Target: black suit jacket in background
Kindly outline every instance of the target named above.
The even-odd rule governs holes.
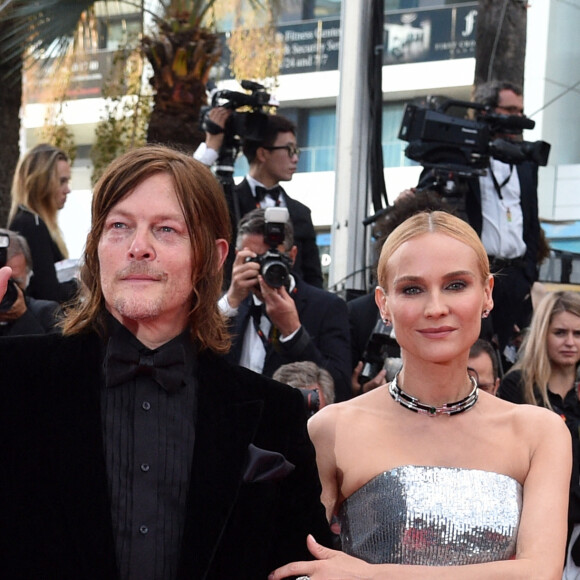
[[[523,217],[523,240],[527,247],[525,255],[526,267],[526,277],[532,282],[538,279],[538,252],[540,240],[540,226],[538,212],[537,188],[538,184],[538,165],[529,161],[516,165],[517,172],[520,185],[520,201]],[[481,238],[482,226],[481,193],[478,178],[468,180],[469,193],[466,198],[466,210],[468,221]]]
[[[291,341],[274,346],[271,342],[267,347],[263,374],[269,377],[283,364],[301,361],[312,361],[329,372],[334,380],[336,402],[350,398],[351,359],[348,315],[346,303],[335,294],[313,287],[296,277],[296,286],[291,295],[294,300],[302,327]],[[244,336],[247,325],[251,324],[250,309],[252,295],[240,304],[237,315],[231,320],[233,341],[228,358],[233,364],[238,364],[240,360]]]
[[[296,260],[294,266],[294,271],[308,283],[319,288],[323,287],[323,280],[316,237],[309,208],[300,202],[291,198],[285,192],[283,193],[294,231],[294,242],[298,249]],[[235,245],[237,226],[236,214],[238,209],[240,218],[250,211],[256,209],[256,200],[252,194],[249,184],[246,179],[234,187],[231,198],[227,196],[230,213],[233,217],[234,235],[233,240]]]
[[[0,324],[0,336],[12,336],[53,333],[60,333],[58,323],[62,316],[62,311],[60,306],[56,301],[42,300],[26,297],[26,301],[27,309],[24,314],[17,319],[6,324]]]
[[[0,339],[0,488],[0,569],[3,580],[111,580],[118,579],[103,446],[99,392],[102,384],[103,341],[93,333],[66,338],[56,335]],[[329,546],[330,536],[322,504],[314,451],[306,431],[304,405],[300,392],[243,369],[231,366],[220,357],[205,353],[198,358],[198,409],[188,502],[178,580],[265,579],[272,569],[289,561],[309,558],[305,543],[308,532]],[[289,475],[262,480],[246,475],[252,451],[258,449],[278,452],[296,467]]]

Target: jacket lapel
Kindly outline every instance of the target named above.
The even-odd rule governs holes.
[[[250,306],[252,298],[249,295],[239,306],[238,313],[231,321],[232,346],[229,352],[226,356],[227,360],[234,364],[238,364],[241,354],[244,336],[250,315]]]
[[[207,359],[200,359],[198,410],[195,428],[195,443],[188,503],[188,511],[186,520],[179,577],[205,578],[209,571],[223,532],[236,501],[248,455],[248,446],[252,442],[262,413],[263,403],[240,396],[235,373],[227,372],[228,366],[215,356]]]

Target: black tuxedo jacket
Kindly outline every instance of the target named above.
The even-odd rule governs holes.
[[[296,285],[291,295],[294,300],[302,327],[292,340],[275,346],[271,343],[267,346],[263,374],[270,377],[283,364],[301,361],[312,361],[329,372],[334,380],[336,402],[350,398],[351,361],[348,314],[345,302],[335,294],[311,286],[295,276]],[[237,316],[232,319],[233,344],[229,354],[230,361],[235,364],[239,363],[246,327],[251,323],[250,308],[252,297],[248,296],[240,305]]]
[[[110,580],[118,578],[109,505],[99,403],[102,380],[103,341],[93,333],[67,338],[54,335],[0,339],[0,504],[0,570],[3,579]],[[220,358],[207,353],[198,358],[198,410],[189,496],[178,579],[266,579],[268,572],[287,561],[309,558],[305,545],[306,533],[313,533],[328,544],[329,533],[322,505],[313,449],[306,432],[302,397],[297,391],[243,369],[231,367]],[[270,464],[271,458],[296,466],[289,475]],[[259,449],[281,453],[286,460],[265,451],[266,461],[261,463]]]
[[[323,287],[323,280],[318,249],[316,242],[316,236],[312,222],[310,209],[300,202],[291,198],[284,192],[284,198],[294,230],[294,240],[298,250],[294,270],[308,283],[319,288]],[[256,200],[252,194],[249,183],[245,179],[234,187],[233,198],[229,200],[231,215],[236,216],[239,209],[239,218],[256,208]]]

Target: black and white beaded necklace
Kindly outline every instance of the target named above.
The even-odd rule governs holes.
[[[431,417],[444,414],[449,415],[459,414],[468,410],[475,405],[478,399],[478,387],[477,382],[473,376],[469,375],[469,378],[473,387],[470,393],[464,398],[456,402],[448,403],[438,407],[422,403],[416,398],[403,391],[398,385],[397,380],[399,372],[397,373],[389,385],[388,389],[391,396],[394,400],[404,407],[414,412],[427,415]]]

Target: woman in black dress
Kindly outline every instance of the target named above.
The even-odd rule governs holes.
[[[8,228],[22,235],[29,244],[33,265],[33,275],[26,293],[33,298],[51,300],[61,303],[68,301],[75,295],[77,288],[76,280],[59,282],[54,264],[68,257],[68,252],[58,225],[57,216],[59,210],[63,208],[70,189],[71,166],[67,155],[61,150],[48,144],[40,144],[29,151],[21,160],[14,177],[11,194],[12,200],[8,223]]]

